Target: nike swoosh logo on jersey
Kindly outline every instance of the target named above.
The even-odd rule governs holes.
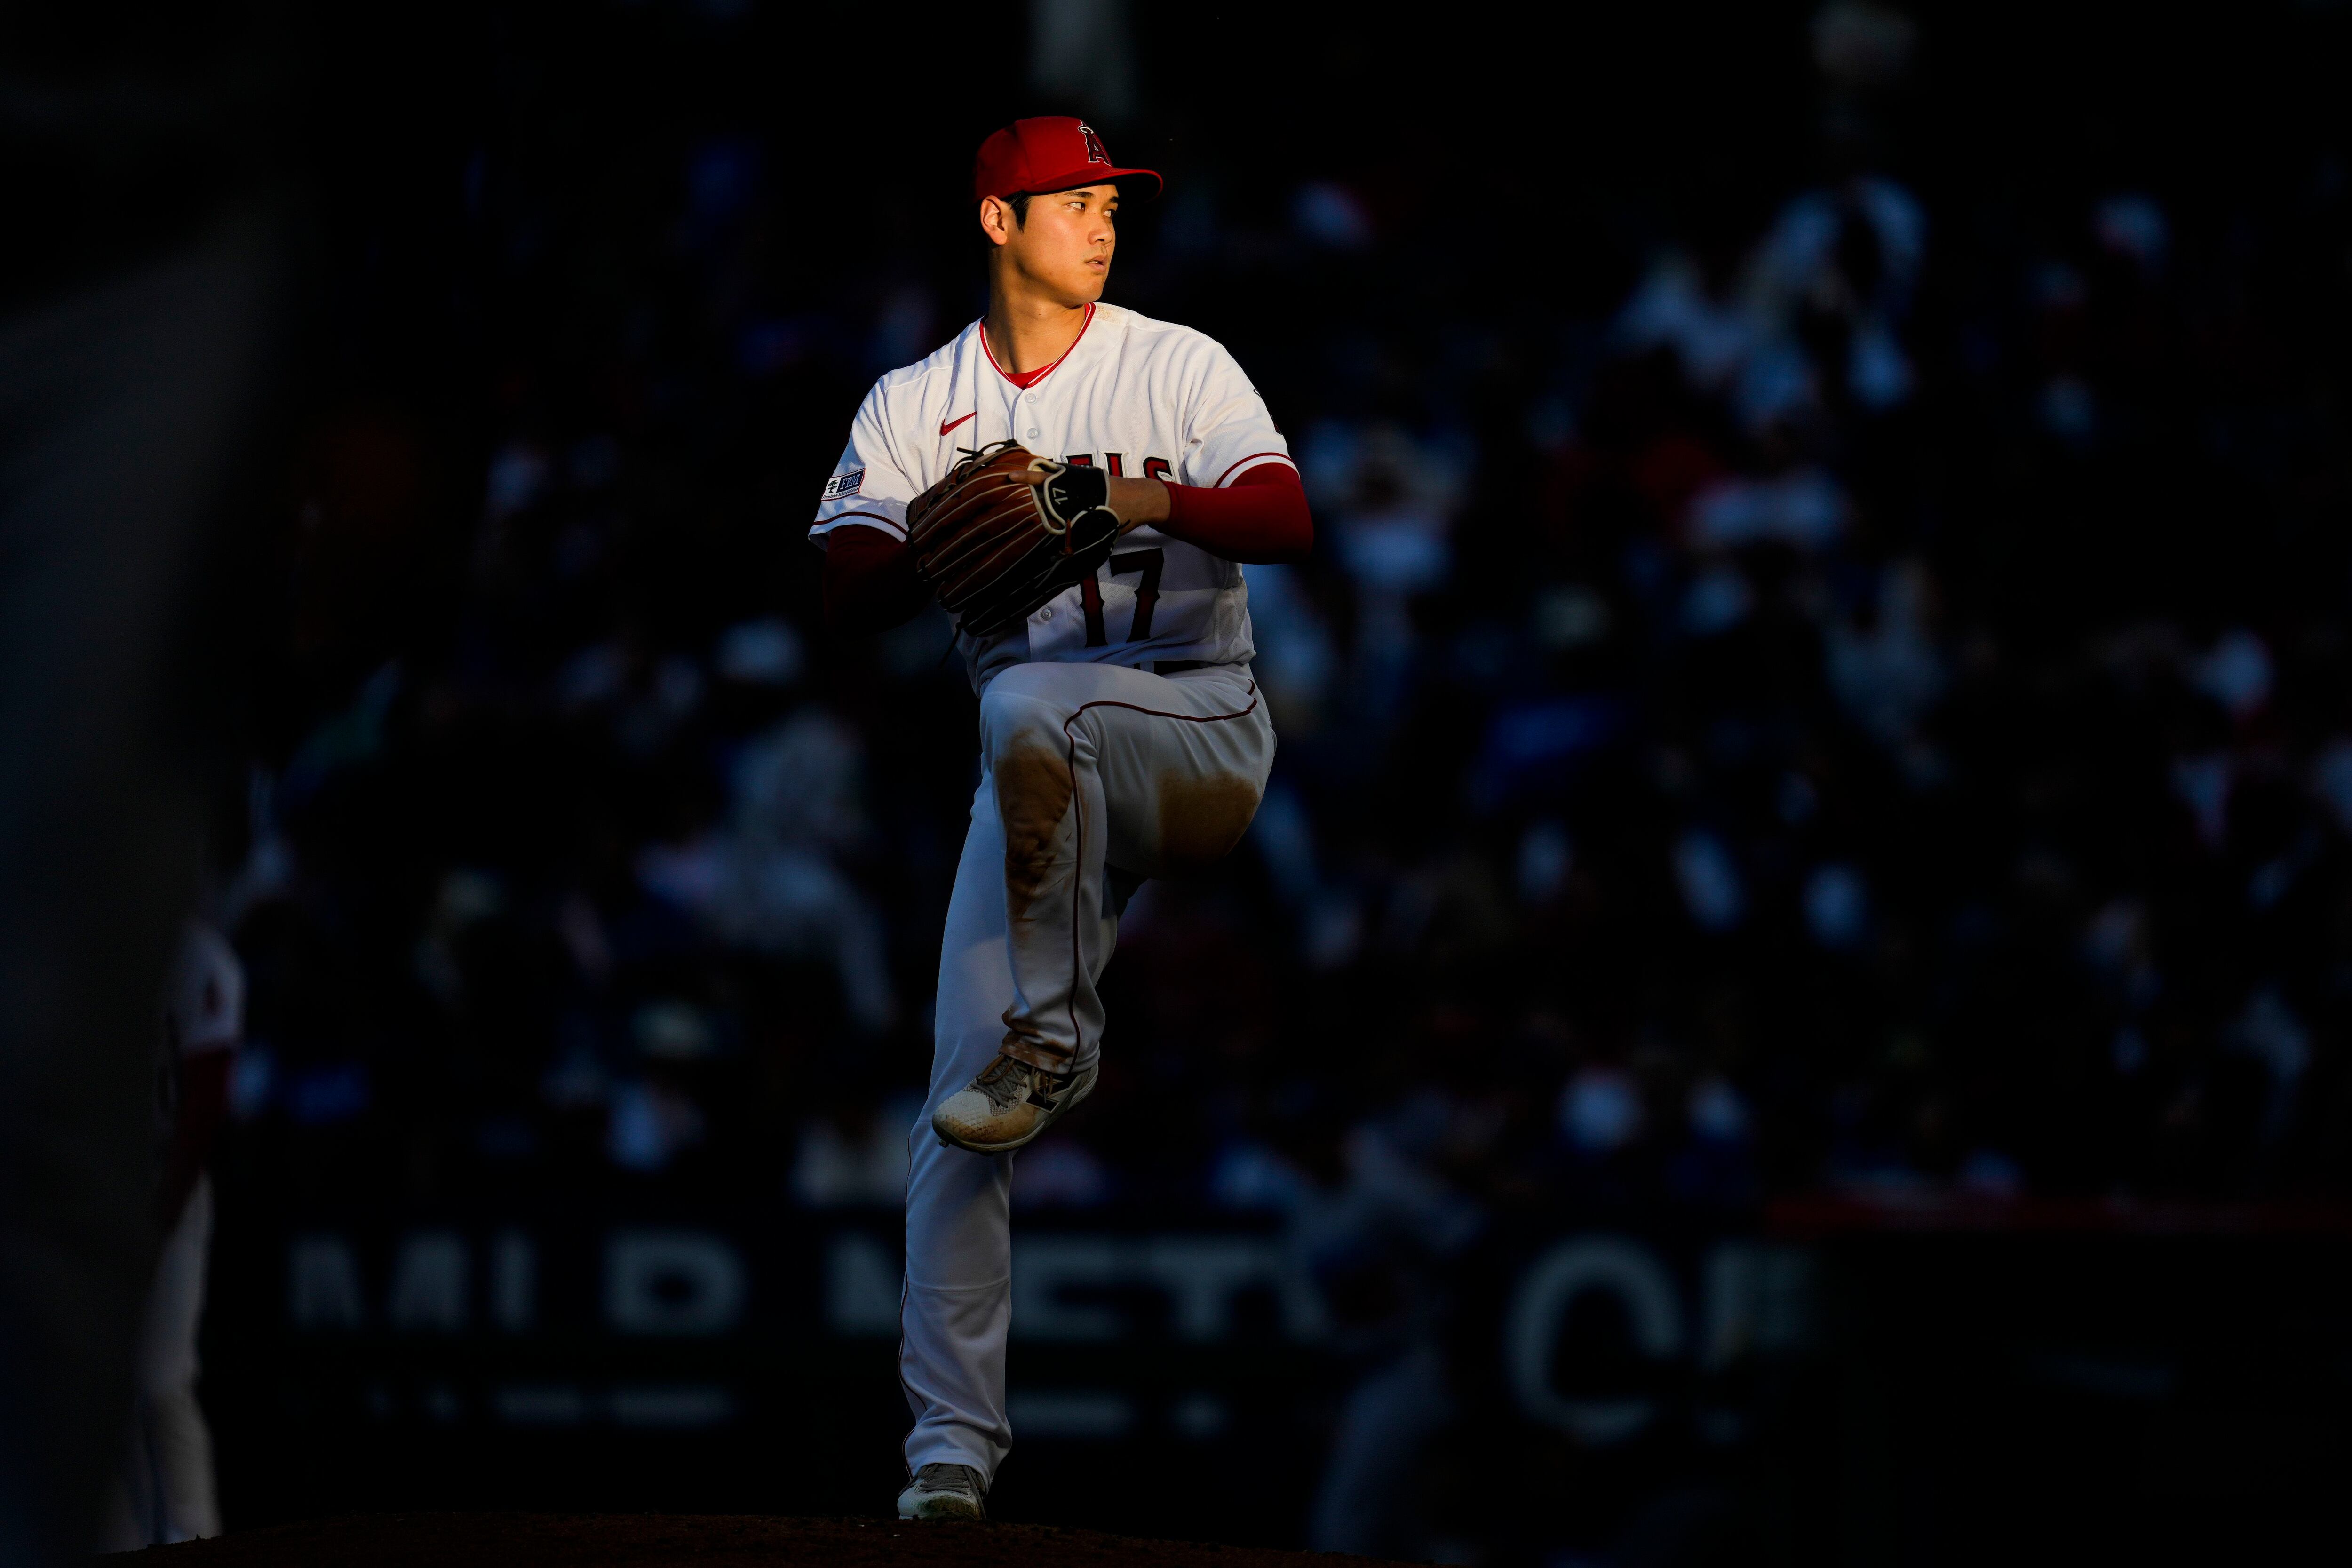
[[[940,434],[943,437],[950,433],[962,424],[976,418],[977,409],[976,409],[950,422],[943,423],[940,428]]]

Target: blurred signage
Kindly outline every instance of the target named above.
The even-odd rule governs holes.
[[[1748,1237],[1704,1237],[1595,1230],[1499,1237],[1468,1270],[1454,1344],[1455,1376],[1489,1418],[1506,1415],[1527,1426],[1564,1435],[1584,1448],[1612,1447],[1671,1424],[1711,1443],[1736,1441],[1748,1431],[1750,1391],[1741,1374],[1760,1359],[1793,1354],[1808,1345],[1812,1311],[1811,1258],[1802,1249]]]
[[[543,1300],[541,1266],[551,1246],[581,1249],[574,1237],[550,1243],[525,1226],[500,1226],[478,1234],[426,1226],[373,1239],[350,1229],[308,1229],[288,1239],[285,1260],[287,1322],[304,1335],[383,1331],[402,1336],[532,1331],[549,1308],[560,1321],[594,1322],[616,1336],[714,1336],[733,1333],[761,1317],[812,1318],[842,1337],[897,1336],[902,1269],[895,1227],[854,1225],[758,1244],[723,1228],[621,1226],[587,1239],[593,1268],[575,1257],[561,1259],[560,1277],[596,1287],[593,1302]],[[1323,1323],[1314,1290],[1288,1264],[1280,1240],[1259,1233],[1047,1233],[1017,1237],[1013,1249],[1015,1337],[1062,1342],[1111,1342],[1165,1334],[1195,1344],[1229,1341],[1244,1322],[1273,1324],[1284,1339],[1307,1344],[1319,1338]],[[772,1300],[753,1301],[754,1273],[771,1280]]]
[[[839,1342],[892,1342],[898,1333],[901,1268],[896,1215],[861,1215],[801,1228],[679,1225],[416,1226],[370,1235],[354,1227],[302,1229],[284,1242],[284,1320],[300,1342],[321,1349],[463,1344],[489,1358],[490,1384],[476,1405],[509,1426],[568,1426],[603,1417],[634,1425],[699,1425],[732,1418],[740,1405],[725,1382],[764,1348],[812,1331]],[[1610,1230],[1497,1238],[1464,1269],[1450,1332],[1457,1376],[1487,1391],[1480,1403],[1592,1447],[1624,1443],[1652,1429],[1683,1390],[1700,1389],[1698,1424],[1727,1440],[1744,1423],[1703,1391],[1751,1359],[1800,1348],[1808,1321],[1806,1254],[1754,1238],[1661,1238]],[[1097,1385],[1150,1374],[1156,1347],[1192,1354],[1287,1349],[1301,1378],[1326,1377],[1351,1342],[1276,1233],[1135,1228],[1025,1229],[1014,1239],[1013,1332],[1015,1342],[1092,1353],[1076,1375],[1097,1386],[1029,1391],[1027,1404],[1061,1401],[1037,1428],[1108,1434],[1119,1426],[1097,1412],[1124,1396]],[[571,1381],[499,1382],[499,1344],[562,1350],[589,1365],[623,1349],[658,1359],[664,1347],[710,1346],[695,1365],[711,1384],[618,1385],[600,1395]]]

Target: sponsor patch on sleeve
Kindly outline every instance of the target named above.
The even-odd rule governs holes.
[[[825,482],[820,501],[828,501],[855,495],[859,491],[866,471],[861,469],[833,476]]]

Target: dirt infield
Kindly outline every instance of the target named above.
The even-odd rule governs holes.
[[[443,1568],[766,1568],[775,1564],[822,1563],[830,1568],[1339,1568],[1376,1560],[1255,1548],[1132,1539],[1073,1529],[1005,1523],[917,1525],[881,1520],[711,1515],[572,1515],[423,1513],[354,1516],[290,1524],[102,1559],[107,1562],[168,1560],[168,1568],[380,1568],[430,1563]]]

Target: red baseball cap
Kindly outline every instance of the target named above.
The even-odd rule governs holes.
[[[1100,183],[1129,184],[1140,178],[1151,182],[1150,195],[1157,195],[1164,184],[1155,171],[1115,167],[1097,134],[1083,121],[1065,115],[1023,119],[992,133],[982,144],[975,159],[973,183],[975,202],[990,196],[1006,197],[1018,194],[1041,195]]]

